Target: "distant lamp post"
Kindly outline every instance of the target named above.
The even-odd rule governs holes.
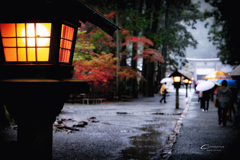
[[[191,92],[191,88],[192,82],[190,79],[189,82],[188,82],[190,87],[188,88],[190,88],[190,92]]]
[[[181,77],[179,76],[175,76],[173,77],[174,81],[174,86],[176,89],[176,109],[179,109],[179,90],[181,83]]]
[[[79,20],[84,22],[88,21],[98,26],[111,35],[115,30],[120,28],[104,17],[92,9],[81,2],[76,0],[68,1],[40,0],[35,3],[30,3],[26,0],[13,2],[9,1],[1,2],[2,8],[0,11],[0,96],[0,102],[6,106],[10,114],[18,125],[18,135],[17,137],[21,152],[25,159],[52,159],[52,124],[55,120],[56,116],[60,113],[62,108],[70,93],[75,92],[87,93],[89,89],[89,85],[85,82],[77,80],[72,80],[73,72],[72,62],[78,27],[80,26]],[[14,12],[10,13],[9,7],[10,5]]]
[[[182,76],[184,76],[179,72],[178,72],[177,68],[172,74],[171,73],[169,77],[173,77],[174,82],[174,86],[176,89],[176,109],[179,109],[179,89],[181,85]]]
[[[184,79],[184,83],[186,87],[186,97],[188,97],[188,92],[187,88],[188,90],[189,79]]]

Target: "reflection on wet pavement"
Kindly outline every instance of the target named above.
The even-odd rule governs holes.
[[[145,121],[152,122],[158,122],[157,124],[145,125],[141,128],[139,128],[139,130],[147,132],[139,136],[136,136],[130,137],[131,143],[133,146],[123,150],[121,150],[121,155],[119,159],[144,159],[142,160],[151,159],[168,159],[171,154],[173,145],[175,144],[177,134],[178,134],[182,124],[182,118],[186,116],[185,115],[189,107],[188,103],[191,99],[186,99],[186,103],[182,112],[169,113],[165,113],[161,112],[152,113],[152,115],[157,115],[161,117],[157,117],[156,117],[152,120],[147,120]],[[161,139],[164,130],[160,130],[163,128],[168,126],[167,125],[166,121],[169,122],[177,122],[173,131],[169,136],[167,140]],[[165,116],[169,118],[165,119],[166,117]],[[164,118],[162,117],[163,115],[165,118]],[[180,115],[180,117],[177,116]]]
[[[147,125],[141,128],[138,129],[147,133],[145,133],[139,136],[136,136],[130,137],[130,141],[133,146],[128,148],[121,151],[121,155],[119,159],[150,159],[160,154],[160,150],[158,149],[162,148],[162,147],[164,143],[162,139],[160,138],[162,133],[159,131],[155,129],[159,127],[155,126],[157,125],[161,126],[158,124],[154,124],[156,125]]]

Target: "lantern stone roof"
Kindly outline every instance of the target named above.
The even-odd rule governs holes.
[[[99,27],[103,30],[110,35],[114,35],[113,34],[117,29],[121,29],[121,28],[109,20],[104,16],[98,12],[88,6],[80,1],[79,0],[80,5],[84,8],[85,8],[86,12],[90,13],[89,16],[85,17],[87,16],[82,15],[81,19],[83,20],[80,20],[84,22],[84,20],[89,22]]]
[[[85,22],[87,21],[99,27],[108,34],[112,36],[115,31],[121,28],[115,24],[105,17],[100,13],[88,6],[79,0],[37,0],[33,1],[27,0],[20,0],[18,1],[5,1],[1,2],[0,18],[0,22],[10,22],[8,21],[17,22],[21,22],[34,20],[39,19],[39,21],[48,20],[56,20],[60,19],[68,21],[70,20],[74,25],[79,25],[79,21]]]
[[[178,70],[178,72],[180,72],[184,77],[185,78],[191,80],[193,76],[191,73],[183,70]]]
[[[173,73],[171,73],[169,77],[180,76],[181,77],[185,77],[183,78],[187,79],[191,80],[191,75],[187,74],[185,73],[187,72],[180,71],[176,69]]]

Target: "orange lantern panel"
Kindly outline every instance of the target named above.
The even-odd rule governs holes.
[[[35,61],[42,62],[40,61],[45,62],[49,60],[49,51],[51,35],[51,23],[1,23],[0,26],[2,40],[5,59],[6,62],[37,62]]]

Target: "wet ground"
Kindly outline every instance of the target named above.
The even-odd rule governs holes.
[[[209,108],[208,112],[204,112],[200,109],[200,105],[197,100],[198,100],[197,96],[195,93],[191,101],[190,106],[182,122],[182,126],[180,132],[177,137],[176,143],[175,143],[169,160],[227,160],[225,159],[237,160],[239,159],[240,137],[240,128],[233,130],[233,121],[228,121],[226,126],[220,125],[218,123],[218,117],[217,108],[213,106],[213,102],[209,101]],[[232,116],[232,120],[234,121],[234,116]]]
[[[180,109],[175,109],[175,90],[169,90],[169,96],[167,96],[167,103],[160,104],[159,101],[161,97],[157,94],[153,97],[149,98],[140,97],[130,102],[119,102],[93,105],[71,104],[65,104],[65,105],[61,113],[57,118],[58,122],[55,123],[53,134],[53,160],[73,160],[112,159],[120,160],[123,159],[160,159],[163,155],[163,151],[168,152],[166,145],[173,146],[168,140],[170,136],[170,141],[175,141],[176,130],[180,125],[177,123],[181,120],[183,112],[189,99],[185,97],[185,89],[180,89],[180,94],[179,98],[180,104]],[[6,132],[5,138],[9,141],[16,140],[16,130],[8,129]],[[81,124],[86,121],[88,125],[81,126],[76,124]],[[65,127],[55,128],[59,125],[64,125]]]
[[[180,95],[180,109],[176,110],[175,107],[175,93],[173,89],[167,99],[167,103],[160,104],[159,101],[161,97],[158,94],[151,98],[140,98],[130,102],[122,102],[94,105],[66,104],[62,112],[57,119],[72,119],[76,121],[85,121],[89,124],[75,132],[67,134],[63,132],[57,132],[53,134],[53,159],[62,159],[66,160],[75,159],[121,159],[155,159],[159,158],[170,134],[172,134],[175,127],[176,123],[185,107],[186,100],[185,97],[185,90],[181,90]],[[94,122],[88,121],[90,117],[95,117]]]

